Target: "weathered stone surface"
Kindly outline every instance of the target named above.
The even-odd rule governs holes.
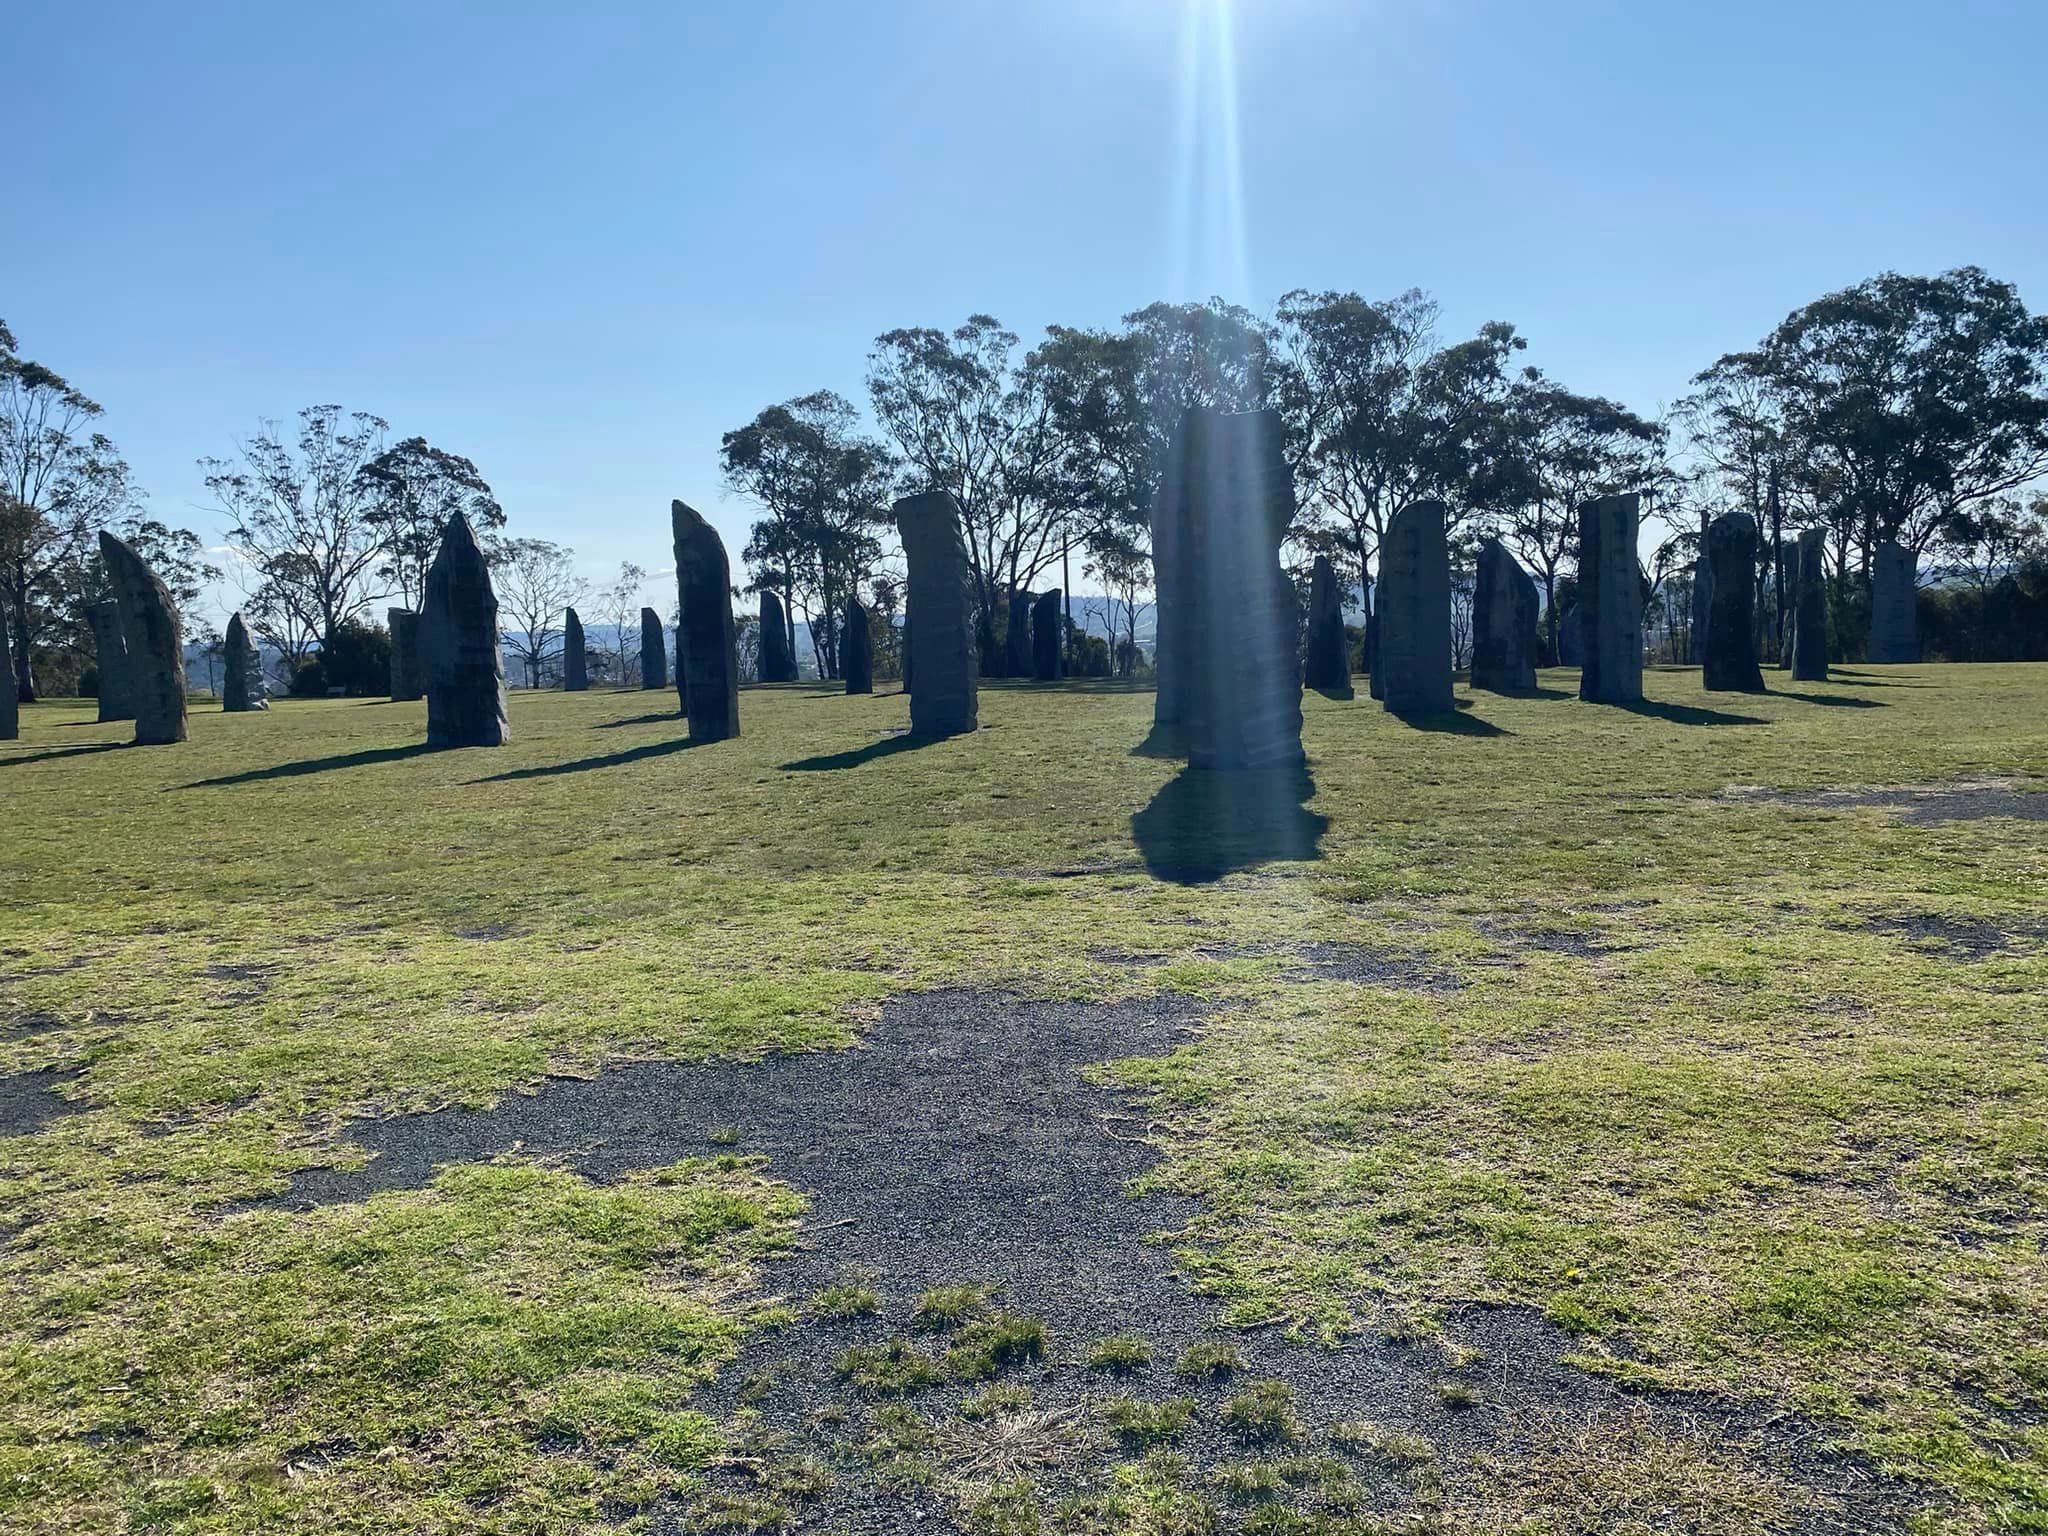
[[[0,619],[0,740],[16,740],[19,735],[19,707],[18,687],[13,668],[12,653],[4,619]]]
[[[639,660],[642,690],[665,689],[668,685],[668,675],[665,628],[657,611],[651,607],[643,607],[640,616],[641,635]]]
[[[1389,522],[1380,546],[1380,659],[1385,676],[1382,688],[1383,705],[1391,713],[1410,716],[1446,715],[1454,710],[1451,628],[1451,585],[1443,503],[1424,500],[1402,507]]]
[[[1003,675],[1020,678],[1034,675],[1034,655],[1031,624],[1033,615],[1034,593],[1019,588],[1009,594],[1007,607]]]
[[[1811,529],[1798,536],[1795,597],[1792,606],[1792,677],[1799,681],[1825,681],[1828,675],[1827,605],[1822,529]]]
[[[976,657],[968,561],[958,505],[949,492],[921,493],[895,502],[894,514],[907,561],[907,608],[915,627],[908,635],[912,734],[929,737],[954,735],[977,729]]]
[[[242,615],[238,612],[231,616],[225,632],[223,647],[223,712],[247,712],[265,710],[267,706],[259,652],[252,642]]]
[[[1558,620],[1558,639],[1559,665],[1569,667],[1578,667],[1582,665],[1584,653],[1582,615],[1577,603],[1561,608]]]
[[[563,686],[565,691],[586,691],[589,685],[587,648],[584,627],[575,609],[571,607],[564,611]]]
[[[1304,648],[1303,677],[1305,687],[1349,697],[1351,690],[1349,649],[1343,621],[1342,592],[1334,567],[1326,554],[1317,554],[1312,568]]]
[[[1031,675],[1039,682],[1058,680],[1063,672],[1063,640],[1062,589],[1054,588],[1037,596],[1031,608]]]
[[[1764,686],[1758,659],[1753,593],[1759,538],[1754,520],[1748,513],[1730,512],[1714,520],[1707,530],[1705,572],[1711,598],[1702,664],[1704,688],[1717,691],[1763,692]]]
[[[850,596],[845,607],[840,645],[840,661],[847,694],[868,694],[873,692],[873,653],[872,634],[868,611],[856,596]]]
[[[389,694],[393,702],[413,701],[424,697],[424,683],[419,654],[419,615],[415,610],[399,607],[387,609],[387,626],[390,643]]]
[[[427,704],[427,745],[431,748],[496,747],[510,740],[497,601],[486,559],[465,516],[459,513],[450,516],[427,576],[417,627],[419,665]]]
[[[1371,608],[1366,622],[1364,648],[1368,678],[1368,696],[1375,701],[1383,701],[1385,693],[1385,678],[1380,645],[1380,620],[1379,605],[1382,599],[1381,589],[1375,584],[1371,598]]]
[[[1487,539],[1479,546],[1473,596],[1473,645],[1470,675],[1472,688],[1504,693],[1529,692],[1536,688],[1536,665],[1540,647],[1538,631],[1539,602],[1535,582],[1498,540]]]
[[[1875,664],[1916,664],[1920,659],[1917,619],[1916,559],[1913,552],[1888,539],[1873,552],[1871,618],[1866,659]]]
[[[186,691],[181,620],[168,588],[128,544],[103,529],[99,536],[100,551],[120,617],[126,649],[135,725],[134,741],[139,745],[176,743],[187,739]]]
[[[716,741],[739,735],[739,674],[735,627],[730,598],[730,570],[727,554],[715,529],[681,500],[671,502],[680,617],[676,645],[676,681],[691,740]]]
[[[1707,653],[1707,641],[1711,620],[1713,581],[1712,567],[1705,550],[1703,541],[1702,555],[1694,564],[1692,572],[1692,596],[1688,661],[1704,666]]]
[[[134,713],[130,669],[119,606],[112,598],[92,604],[88,610],[88,620],[95,639],[98,717],[100,723],[133,719]]]
[[[791,646],[786,611],[778,595],[765,590],[760,593],[758,666],[759,680],[764,683],[783,683],[796,681],[799,675],[798,666]]]
[[[1190,767],[1227,770],[1290,767],[1302,762],[1296,595],[1279,562],[1279,548],[1295,512],[1294,484],[1282,452],[1282,427],[1276,411],[1233,414],[1204,409],[1184,411],[1175,435],[1153,522],[1165,530],[1171,576],[1160,594],[1160,649]]]
[[[1579,508],[1580,553],[1578,578],[1582,649],[1580,698],[1593,702],[1627,704],[1642,700],[1642,605],[1638,559],[1639,497],[1633,493],[1598,498]]]
[[[1154,670],[1155,674],[1154,733],[1177,737],[1185,721],[1194,629],[1193,596],[1184,577],[1185,562],[1182,551],[1186,490],[1183,483],[1188,425],[1186,417],[1178,424],[1151,512],[1150,527],[1155,598]]]

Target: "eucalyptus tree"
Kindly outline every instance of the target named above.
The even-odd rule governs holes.
[[[422,605],[427,571],[439,546],[442,532],[452,514],[463,513],[481,539],[505,527],[507,515],[471,460],[437,448],[415,435],[379,452],[358,470],[356,489],[368,495],[367,523],[382,547],[375,573],[415,611]]]

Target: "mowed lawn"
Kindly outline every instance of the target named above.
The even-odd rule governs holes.
[[[1909,1480],[1924,1532],[2048,1531],[2048,826],[2015,793],[2048,791],[2048,666],[1860,668],[1764,697],[1702,694],[1695,673],[1651,673],[1643,711],[1582,705],[1562,672],[1531,700],[1473,696],[1453,730],[1406,726],[1367,700],[1305,699],[1312,783],[1219,787],[1145,752],[1150,693],[987,686],[977,735],[909,748],[902,697],[846,698],[808,685],[746,692],[739,741],[689,748],[670,693],[514,694],[510,747],[425,754],[420,705],[295,700],[238,719],[198,706],[186,745],[135,750],[76,703],[35,705],[0,763],[0,1096],[27,1134],[0,1138],[0,1529],[16,1532],[575,1531],[646,1519],[718,1457],[725,1427],[691,1395],[764,1322],[756,1261],[800,1232],[803,1201],[755,1160],[714,1155],[598,1185],[543,1159],[450,1167],[434,1186],[300,1212],[273,1202],[294,1169],[351,1162],[347,1120],[493,1098],[620,1060],[846,1048],[892,994],[966,984],[1049,998],[1117,999],[1168,988],[1209,1002],[1197,1040],[1110,1074],[1152,1092],[1159,1184],[1202,1197],[1178,1254],[1231,1326],[1283,1327],[1330,1345],[1369,1331],[1427,1333],[1460,1302],[1526,1303],[1574,1335],[1585,1369],[1784,1409]],[[1705,1516],[1632,1527],[1544,1511],[1541,1469],[1495,1467],[1481,1499],[1445,1496],[1438,1530],[1734,1530]],[[1455,987],[1299,977],[1302,945],[1409,957]],[[1973,794],[1875,804],[1807,791],[1961,785]]]

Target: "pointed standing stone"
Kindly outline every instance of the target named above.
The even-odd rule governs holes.
[[[0,619],[0,740],[16,740],[19,735],[19,707],[18,688],[12,664],[12,656],[5,621]]]
[[[1035,680],[1042,682],[1058,680],[1063,672],[1063,640],[1062,589],[1054,588],[1037,596],[1030,609],[1031,643],[1031,674]]]
[[[1498,540],[1486,539],[1479,547],[1473,593],[1471,687],[1501,693],[1532,692],[1536,686],[1536,661],[1540,648],[1538,633],[1538,597],[1535,582]]]
[[[1279,549],[1295,513],[1294,485],[1282,451],[1280,419],[1275,411],[1234,414],[1192,407],[1181,418],[1153,516],[1156,560],[1162,531],[1167,556],[1159,607],[1160,695],[1154,720],[1180,727],[1191,768],[1228,770],[1294,767],[1302,762],[1296,595],[1279,562]]]
[[[91,605],[87,612],[95,642],[97,685],[98,722],[103,723],[133,719],[134,711],[126,642],[118,604],[110,598]]]
[[[763,683],[795,682],[798,678],[798,666],[791,647],[786,611],[779,598],[771,591],[763,590],[760,595],[758,662],[759,680]]]
[[[847,694],[868,694],[873,692],[873,646],[868,612],[856,596],[849,596],[845,608],[840,646],[841,669]]]
[[[1003,675],[1018,678],[1032,676],[1034,672],[1034,655],[1031,629],[1034,594],[1021,589],[1014,589],[1008,594]]]
[[[427,705],[427,745],[431,748],[496,747],[510,740],[497,602],[487,561],[465,516],[458,512],[450,517],[427,575],[418,623],[418,656]]]
[[[1349,647],[1343,621],[1341,592],[1334,567],[1327,555],[1317,554],[1312,567],[1304,649],[1304,686],[1327,693],[1351,694]]]
[[[1706,551],[1703,534],[1702,554],[1693,567],[1692,604],[1688,661],[1704,666],[1707,654],[1712,611],[1713,571]]]
[[[1792,677],[1799,681],[1826,681],[1828,674],[1827,599],[1823,553],[1824,530],[1810,529],[1798,535],[1796,600],[1793,605],[1792,644]]]
[[[715,529],[682,501],[671,501],[680,616],[676,644],[676,681],[691,741],[717,741],[739,736],[739,672],[727,553]]]
[[[259,652],[252,642],[241,614],[237,611],[229,620],[223,641],[223,712],[248,712],[267,710]]]
[[[1756,521],[1747,513],[1730,512],[1714,520],[1706,532],[1704,570],[1711,601],[1704,634],[1703,687],[1715,691],[1763,692],[1764,686],[1757,654],[1753,591],[1758,549]]]
[[[1403,506],[1389,522],[1380,549],[1381,660],[1385,675],[1382,698],[1387,712],[1407,716],[1443,715],[1454,711],[1451,635],[1451,587],[1444,504],[1426,499]]]
[[[1586,503],[1579,508],[1579,562],[1578,583],[1582,633],[1580,698],[1593,702],[1628,705],[1642,700],[1642,603],[1637,550],[1640,498],[1632,493],[1603,497]]]
[[[565,691],[586,691],[588,687],[588,661],[584,628],[574,607],[564,610],[563,685]]]
[[[1879,664],[1912,664],[1920,660],[1917,620],[1916,558],[1913,552],[1888,539],[1873,552],[1871,618],[1866,660]]]
[[[975,730],[978,724],[975,647],[968,560],[958,504],[949,492],[920,493],[897,501],[893,509],[908,567],[906,587],[908,611],[914,616],[915,628],[908,638],[907,671],[911,673],[911,732],[920,737],[943,737]]]
[[[167,587],[128,544],[103,529],[99,534],[100,551],[119,611],[126,648],[137,745],[166,744],[187,740],[186,690],[181,619]]]
[[[387,625],[390,642],[390,699],[395,702],[415,701],[425,696],[419,655],[419,615],[415,610],[399,607],[387,609]]]
[[[668,676],[665,629],[657,611],[651,607],[643,607],[640,616],[641,635],[639,661],[642,690],[665,689],[668,684]]]

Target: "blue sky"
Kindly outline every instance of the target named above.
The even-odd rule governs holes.
[[[611,6],[87,4],[10,14],[12,148],[0,201],[0,309],[24,348],[92,393],[162,518],[218,533],[194,460],[312,402],[367,409],[479,463],[521,532],[574,544],[587,574],[668,565],[667,501],[679,495],[711,514],[737,552],[750,514],[719,489],[718,436],[770,402],[825,386],[860,400],[865,354],[879,331],[991,312],[1029,338],[1049,323],[1105,324],[1153,299],[1225,296],[1265,310],[1288,287],[1432,291],[1451,335],[1506,318],[1531,338],[1530,359],[1564,382],[1655,412],[1721,352],[1751,343],[1799,302],[1877,272],[1980,264],[2048,306],[2048,175],[2039,109],[2048,3],[1603,0],[948,0]]]

